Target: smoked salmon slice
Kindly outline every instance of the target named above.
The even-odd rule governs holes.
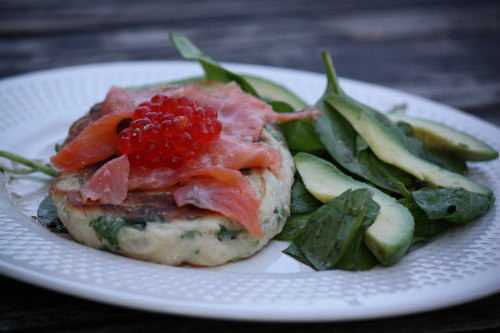
[[[281,159],[278,151],[262,144],[239,142],[226,138],[222,138],[215,143],[208,153],[204,154],[198,160],[191,162],[189,166],[181,170],[176,170],[165,168],[150,169],[144,168],[132,168],[129,180],[129,190],[133,191],[138,190],[159,190],[166,189],[180,182],[187,182],[189,178],[202,176],[215,178],[217,179],[234,180],[232,172],[237,170],[255,168],[269,169],[277,174],[279,171]]]
[[[118,112],[133,112],[136,106],[133,99],[128,91],[122,88],[116,87],[112,87],[108,92],[101,106],[101,114],[106,114]]]
[[[178,206],[190,205],[216,212],[243,226],[249,233],[255,236],[262,236],[263,232],[259,220],[259,209],[260,203],[253,189],[246,179],[241,174],[241,182],[234,185],[230,185],[222,183],[215,179],[210,178],[206,179],[193,178],[188,184],[179,188],[174,191],[174,197],[175,201]]]
[[[63,146],[59,152],[51,158],[52,164],[59,169],[65,171],[75,171],[107,159],[117,153],[117,147],[118,135],[117,128],[119,123],[124,120],[131,118],[133,112],[121,112],[119,113],[111,113],[103,116],[90,124],[82,130],[80,134],[67,144]]]
[[[182,87],[168,86],[167,87],[135,90],[128,90],[118,87],[111,87],[106,96],[101,107],[101,113],[106,114],[120,112],[133,112],[137,106],[143,102],[148,100],[155,95],[159,94],[172,96],[172,94],[182,92],[183,88]]]
[[[122,203],[126,199],[128,191],[128,181],[130,166],[127,156],[121,156],[107,162],[98,169],[84,185],[81,190],[81,194],[84,201],[98,201],[102,204],[108,204],[117,205]]]
[[[212,178],[217,180],[222,184],[236,184],[240,182],[241,178],[241,174],[238,170],[234,170],[221,167],[206,167],[180,171],[175,171],[171,169],[132,169],[129,177],[128,186],[129,191],[134,191],[141,190],[146,191],[165,190],[170,188],[179,183],[188,183],[192,177],[199,177]]]

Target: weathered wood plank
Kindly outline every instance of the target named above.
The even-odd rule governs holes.
[[[234,21],[248,18],[260,20],[291,16],[309,17],[328,16],[338,16],[354,11],[358,12],[369,10],[391,10],[399,8],[444,8],[448,10],[458,7],[471,7],[471,4],[463,1],[443,0],[438,1],[426,0],[373,0],[369,2],[357,0],[353,1],[305,1],[301,0],[275,1],[257,0],[251,1],[239,0],[210,2],[204,1],[173,1],[151,0],[146,3],[129,0],[120,1],[114,0],[88,0],[84,2],[76,0],[65,1],[63,6],[58,0],[33,1],[3,0],[0,5],[3,15],[0,25],[0,34],[28,34],[61,33],[71,31],[101,30],[105,28],[128,27],[138,24],[143,25],[163,25],[173,21],[178,22],[193,20],[199,20],[201,13],[203,19],[213,20],[218,18],[229,19]],[[476,1],[474,6],[491,3],[491,1]]]
[[[498,79],[500,50],[500,28],[496,16],[498,5],[492,2],[482,2],[473,6],[398,7],[382,10],[374,7],[370,10],[350,12],[348,6],[329,9],[315,3],[309,6],[304,1],[292,1],[290,6],[278,6],[276,1],[265,6],[258,3],[243,14],[238,14],[243,2],[235,1],[226,7],[201,5],[204,16],[193,17],[196,5],[191,1],[177,8],[174,15],[157,9],[160,3],[145,7],[144,12],[139,11],[130,4],[124,7],[131,12],[138,12],[132,23],[112,29],[99,21],[110,16],[111,8],[116,8],[119,20],[128,19],[119,16],[123,6],[99,5],[86,11],[82,18],[91,23],[95,21],[89,14],[94,13],[98,31],[70,33],[64,30],[64,19],[79,25],[78,17],[73,20],[72,13],[79,13],[81,4],[71,11],[65,7],[55,7],[53,13],[47,11],[50,5],[39,11],[28,11],[27,20],[18,20],[17,26],[34,24],[41,29],[44,24],[55,24],[55,28],[62,29],[62,33],[37,36],[4,37],[0,42],[0,77],[40,69],[88,63],[141,59],[171,59],[177,57],[174,50],[167,46],[167,32],[173,30],[184,32],[216,58],[227,61],[255,63],[317,71],[323,71],[319,53],[323,48],[332,50],[341,75],[386,85],[422,95],[463,108],[477,108],[484,105],[498,106],[500,91],[500,83]],[[12,22],[0,20],[0,32],[12,29]],[[148,20],[149,13],[155,17],[161,11],[163,22]],[[276,16],[280,7],[284,7],[280,16]],[[211,29],[201,29],[205,24]],[[98,10],[106,14],[98,15]]]

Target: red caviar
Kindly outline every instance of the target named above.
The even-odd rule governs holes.
[[[150,101],[140,104],[134,112],[131,123],[119,133],[118,148],[121,153],[128,156],[132,166],[141,166],[149,168],[167,167],[172,168],[178,168],[207,150],[210,144],[219,138],[222,126],[217,117],[217,112],[210,108],[200,106],[186,97],[174,98],[162,95],[155,95]]]

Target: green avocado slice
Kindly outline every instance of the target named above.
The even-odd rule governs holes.
[[[396,263],[407,251],[412,242],[414,227],[414,219],[408,209],[400,204],[393,198],[379,190],[365,183],[357,181],[344,174],[329,162],[313,155],[305,153],[298,153],[295,157],[296,167],[308,191],[320,201],[326,202],[338,196],[347,190],[367,189],[373,194],[373,199],[380,207],[379,213],[374,223],[367,229],[364,240],[366,245],[383,265],[391,265]]]
[[[327,102],[345,118],[363,138],[378,158],[387,163],[396,166],[419,179],[420,180],[435,186],[449,188],[462,188],[469,191],[489,195],[492,191],[486,187],[476,183],[461,175],[447,170],[423,159],[413,154],[405,144],[405,138],[397,128],[386,116],[371,108],[356,101],[350,97],[344,94],[336,95],[332,94],[327,97]]]
[[[388,118],[394,122],[402,122],[410,125],[414,135],[425,143],[429,147],[442,151],[451,153],[463,159],[471,161],[486,161],[498,158],[498,152],[486,143],[463,132],[433,121],[421,118],[413,117],[407,115],[402,112],[388,113]]]

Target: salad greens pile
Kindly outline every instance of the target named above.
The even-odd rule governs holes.
[[[365,118],[382,128],[382,132],[390,133],[396,143],[401,146],[405,154],[431,165],[460,184],[470,182],[464,178],[468,168],[463,157],[439,146],[434,147],[417,135],[414,128],[408,123],[391,121],[386,115],[348,96],[339,83],[331,58],[327,52],[322,53],[327,79],[327,86],[322,96],[314,105],[322,112],[315,121],[299,120],[281,126],[290,149],[294,153],[305,152],[315,154],[333,163],[348,175],[372,185],[392,196],[412,214],[414,220],[413,243],[424,242],[457,225],[470,222],[485,214],[495,200],[492,191],[474,191],[460,187],[451,187],[429,182],[414,170],[396,164],[377,153],[385,148],[376,145],[381,143],[365,135],[365,131],[372,131],[375,126],[356,123],[353,118]],[[317,270],[335,269],[354,270],[367,270],[377,265],[377,260],[365,243],[365,232],[372,224],[379,213],[380,207],[373,199],[370,190],[353,188],[324,203],[308,190],[298,174],[292,189],[291,214],[282,232],[275,239],[291,242],[284,252]],[[286,92],[284,100],[273,99],[269,91],[259,91],[246,76],[229,71],[202,52],[185,37],[171,33],[172,43],[184,58],[198,61],[205,72],[205,79],[224,82],[235,81],[245,91],[269,103],[276,112],[293,112],[299,110],[288,103],[286,97],[295,94],[278,85]],[[488,152],[490,159],[499,154]],[[387,142],[388,147],[394,143]]]
[[[326,51],[322,54],[327,80],[327,86],[322,96],[314,105],[321,113],[315,120],[299,120],[280,125],[292,153],[308,163],[323,163],[328,169],[322,174],[308,174],[306,168],[296,175],[291,194],[291,214],[283,230],[275,239],[291,242],[285,253],[316,270],[340,269],[356,271],[370,269],[379,264],[391,265],[401,257],[411,244],[426,242],[449,229],[472,221],[487,213],[495,199],[491,190],[466,178],[467,168],[466,160],[483,161],[497,158],[498,154],[494,149],[477,139],[441,124],[407,116],[392,117],[360,102],[348,95],[340,85],[330,55]],[[266,102],[277,112],[295,112],[308,106],[300,97],[279,84],[254,76],[236,73],[226,68],[205,54],[186,37],[175,33],[170,33],[171,42],[185,59],[199,61],[205,76],[179,80],[174,83],[186,83],[204,80],[237,83],[242,90]],[[112,221],[97,219],[91,225],[110,247],[117,247],[116,234],[124,225],[142,229],[145,223],[117,218]],[[58,173],[49,165],[30,161],[11,153],[0,151],[0,156],[24,165],[25,169],[10,169],[0,166],[0,170],[21,174],[39,171],[54,177]],[[42,203],[38,211],[38,220],[56,231],[64,232],[64,226],[59,222],[53,204],[48,197]],[[389,228],[398,221],[391,221],[391,216],[409,216],[404,232],[410,233],[398,239],[397,230],[386,230],[373,239],[368,231],[377,220],[385,220],[384,228]],[[348,188],[345,192],[334,195],[324,195],[335,192],[323,187],[322,176],[327,184],[338,184],[338,188]],[[384,261],[377,249],[386,249],[395,260]],[[229,230],[221,230],[220,238],[235,237]],[[404,213],[390,215],[395,211]]]

